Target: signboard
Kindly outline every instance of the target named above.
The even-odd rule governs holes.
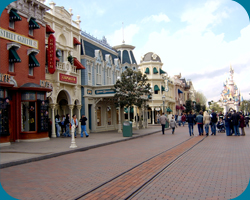
[[[102,90],[95,90],[95,94],[97,95],[104,94],[112,94],[116,92],[112,89],[104,89]]]
[[[87,93],[88,95],[92,95],[92,90],[88,89],[87,88]]]
[[[53,89],[53,86],[51,82],[46,80],[40,80],[40,86],[43,87],[51,89]]]
[[[77,82],[77,77],[64,74],[60,73],[59,76],[59,80],[65,82],[73,83],[76,84]]]
[[[10,77],[12,77],[8,74],[4,74],[0,73],[0,82],[3,82],[10,83]]]
[[[48,61],[48,70],[50,74],[54,74],[54,73],[56,69],[56,47],[55,38],[53,34],[50,34],[49,38],[48,39],[48,53],[47,57]]]
[[[16,33],[8,30],[6,30],[0,27],[0,38],[2,38],[12,41],[28,46],[34,48],[38,49],[38,41]]]
[[[155,108],[156,111],[160,111],[162,109],[158,108]]]

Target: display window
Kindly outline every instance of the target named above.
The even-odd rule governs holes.
[[[101,126],[101,107],[97,107],[97,126]]]
[[[11,135],[9,133],[9,120],[10,108],[9,99],[7,98],[0,98],[0,136],[7,136]]]

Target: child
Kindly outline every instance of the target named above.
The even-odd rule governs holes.
[[[177,122],[176,124],[175,120],[173,115],[172,118],[170,121],[170,126],[172,129],[172,134],[174,134],[175,128],[176,126],[177,128]]]

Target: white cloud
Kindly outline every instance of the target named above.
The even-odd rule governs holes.
[[[152,15],[143,19],[142,22],[143,23],[152,22],[150,21],[157,22],[170,22],[170,20],[168,16],[162,13],[158,14],[160,15]]]

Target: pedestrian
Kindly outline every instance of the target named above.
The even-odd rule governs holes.
[[[160,119],[160,114],[158,112],[157,117],[157,124],[161,123],[160,122],[159,117]]]
[[[64,123],[65,121],[65,115],[62,115],[61,126],[62,134],[64,134],[66,130],[66,127]]]
[[[182,123],[181,119],[181,115],[179,114],[177,118],[178,125],[181,126],[181,121]]]
[[[226,134],[227,136],[231,136],[232,135],[231,130],[231,126],[230,128],[231,122],[231,117],[230,113],[226,113],[226,115],[224,119],[225,121]]]
[[[232,115],[232,119],[231,117],[233,126],[235,136],[240,136],[239,129],[239,123],[240,117],[238,113],[234,110]]]
[[[181,118],[181,120],[184,127],[186,120],[186,118],[185,113],[184,113]]]
[[[55,121],[56,133],[56,137],[60,137],[60,118],[59,120],[60,116],[57,114],[55,117]]]
[[[89,137],[89,136],[86,130],[86,123],[87,119],[84,114],[83,116],[82,114],[81,120],[80,118],[81,126],[81,137],[83,137],[83,130],[85,132],[85,136],[88,137]]]
[[[240,125],[239,125],[241,129],[241,134],[242,132],[241,136],[245,136],[245,129],[244,131],[245,123],[244,117],[242,113],[243,112],[238,113],[240,114],[240,120],[239,121]]]
[[[203,135],[203,116],[201,110],[198,115],[196,117],[196,121],[198,129],[199,135],[199,136]]]
[[[189,113],[187,117],[188,126],[189,128],[189,132],[190,136],[194,135],[193,132],[194,118],[194,114],[193,116],[192,111],[189,111]]]
[[[163,112],[159,119],[160,122],[162,127],[162,133],[164,136],[165,125],[168,120],[168,119],[164,114]]]
[[[75,139],[77,136],[76,135],[76,131],[78,127],[78,121],[76,117],[76,114],[73,114],[71,121],[71,126],[75,125],[75,132],[74,130]]]
[[[50,139],[52,136],[52,123],[51,118],[48,118],[48,132]]]
[[[66,117],[64,123],[66,130],[64,136],[67,137],[71,137],[70,130],[70,115],[68,114],[66,114]]]
[[[210,135],[216,135],[216,124],[218,120],[217,115],[214,111],[215,110],[212,110],[211,117],[211,130],[212,134]]]
[[[209,127],[211,120],[210,116],[207,111],[205,111],[203,117],[203,122],[205,126],[206,137],[207,136],[209,135]]]
[[[174,116],[172,116],[172,119],[170,121],[170,126],[172,129],[172,133],[173,135],[175,131],[175,127],[178,127],[176,122],[174,118]]]
[[[246,127],[250,128],[249,127],[249,116],[247,114],[245,117],[245,121]]]

